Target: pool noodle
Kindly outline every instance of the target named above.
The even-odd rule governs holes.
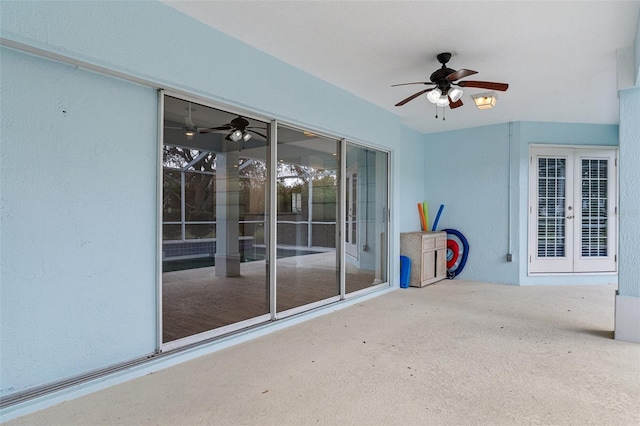
[[[432,231],[436,231],[439,220],[442,212],[444,208],[444,204],[441,204],[439,208],[438,212],[434,221],[433,228],[432,226]]]
[[[428,231],[429,229],[429,224],[428,205],[426,201],[422,203],[425,220],[425,226],[424,231]]]
[[[417,206],[418,208],[421,225],[422,231],[424,231],[428,228],[426,228],[426,224],[424,216],[424,212],[421,203],[418,203]]]

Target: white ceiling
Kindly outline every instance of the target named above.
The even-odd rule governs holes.
[[[169,5],[239,40],[398,115],[407,126],[426,133],[515,121],[541,121],[610,124],[618,123],[616,64],[616,50],[633,46],[640,7],[640,1],[534,1],[216,1],[164,1]],[[496,108],[480,111],[473,104],[470,94],[486,92],[482,89],[465,89],[462,108],[446,111],[446,121],[435,119],[435,108],[423,95],[401,107],[394,107],[397,102],[429,86],[418,85],[391,87],[395,83],[428,81],[431,73],[440,67],[435,56],[441,52],[453,52],[448,67],[477,70],[478,74],[465,79],[510,83],[509,91],[499,92]]]

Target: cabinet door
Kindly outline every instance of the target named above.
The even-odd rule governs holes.
[[[431,280],[435,277],[435,251],[431,250],[430,251],[426,251],[422,253],[422,265],[421,280],[422,282],[426,281]]]
[[[438,249],[435,253],[435,260],[436,276],[440,278],[446,278],[446,249]]]

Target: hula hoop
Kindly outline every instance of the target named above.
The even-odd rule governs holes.
[[[454,229],[443,229],[447,234],[447,253],[446,257],[447,263],[447,275],[449,279],[452,279],[461,273],[466,263],[469,251],[469,245],[467,240],[462,233]]]

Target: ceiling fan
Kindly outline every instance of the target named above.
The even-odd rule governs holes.
[[[192,120],[192,112],[191,103],[189,103],[188,114],[184,119],[184,126],[180,127],[164,126],[168,129],[173,129],[184,130],[188,140],[192,139],[194,134],[199,130]]]
[[[457,81],[461,79],[477,73],[476,71],[466,69],[454,70],[446,66],[452,55],[446,51],[437,55],[437,60],[442,64],[441,68],[432,73],[428,82],[419,82],[405,83],[392,85],[392,87],[415,84],[434,85],[436,86],[422,90],[398,102],[395,106],[401,106],[418,97],[426,93],[429,101],[441,107],[449,106],[451,109],[458,108],[464,104],[461,99],[462,91],[459,87],[479,88],[491,90],[504,91],[508,90],[508,84],[494,82],[465,80]]]
[[[249,126],[249,121],[239,115],[227,124],[221,126],[202,129],[198,129],[200,133],[216,133],[222,131],[231,131],[225,138],[226,139],[235,142],[242,140],[246,142],[252,137],[249,132],[253,133],[266,139],[266,135],[251,129],[258,128]]]

